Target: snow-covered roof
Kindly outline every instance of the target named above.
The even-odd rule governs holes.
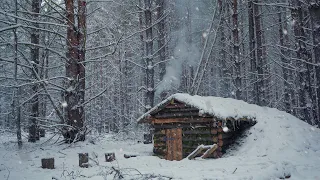
[[[191,106],[197,108],[201,114],[208,114],[218,118],[224,119],[231,118],[237,120],[245,117],[249,119],[255,119],[257,111],[256,110],[259,106],[247,103],[241,100],[237,100],[230,98],[222,98],[220,97],[191,95],[183,93],[179,93],[172,95],[158,104],[140,117],[136,120],[140,123],[147,122],[146,119],[153,113],[157,111],[173,99]]]

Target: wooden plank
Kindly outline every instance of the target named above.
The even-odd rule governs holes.
[[[203,145],[198,146],[192,153],[191,153],[186,157],[190,160],[195,158],[203,149]]]
[[[167,149],[166,160],[172,160],[172,147],[170,142],[168,141],[166,141]],[[166,131],[166,135],[167,139],[171,136],[171,129],[167,129]]]
[[[206,151],[206,152],[200,157],[204,159],[209,157],[216,149],[217,151],[218,145],[216,144],[214,144],[211,148]]]
[[[166,132],[166,143],[167,151],[166,160],[178,160],[178,161],[182,159],[182,129],[180,128],[176,128],[178,129],[167,129]]]
[[[179,128],[177,130],[177,137],[176,141],[177,145],[177,159],[175,159],[179,161],[183,159],[183,153],[182,138],[182,130],[183,129]]]
[[[169,139],[169,140],[172,145],[172,160],[176,160],[177,158],[177,141],[176,143],[177,139],[176,141],[177,135],[177,129],[172,129],[171,132],[171,139]]]

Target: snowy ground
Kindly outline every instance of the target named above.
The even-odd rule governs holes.
[[[45,138],[36,144],[25,142],[22,150],[17,150],[14,135],[4,134],[0,134],[0,179],[19,180],[50,180],[54,177],[59,180],[82,179],[96,180],[113,179],[115,173],[111,168],[113,167],[119,171],[125,179],[184,179],[188,180],[207,179],[259,179],[278,179],[291,174],[291,179],[320,180],[320,129],[315,128],[303,122],[292,116],[274,109],[266,108],[261,108],[256,106],[250,105],[256,110],[258,123],[247,132],[248,136],[241,139],[242,144],[237,149],[227,153],[223,158],[206,160],[198,159],[194,160],[168,161],[152,156],[152,145],[146,145],[133,141],[118,141],[112,136],[107,136],[96,139],[94,145],[89,141],[78,143],[71,146],[65,144],[61,145],[50,145],[55,141],[50,141],[44,144]],[[87,152],[91,158],[96,154],[99,158],[92,158],[96,161],[90,160],[91,167],[87,169],[78,167],[78,153]],[[46,158],[54,156],[56,169],[52,170],[45,170],[41,168],[41,158]],[[117,160],[111,163],[104,162],[104,153],[115,152]],[[124,159],[123,153],[137,154],[141,155],[134,158]]]

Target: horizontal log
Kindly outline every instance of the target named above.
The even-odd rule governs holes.
[[[167,152],[167,150],[166,149],[158,148],[153,148],[153,153],[161,155],[165,155]]]
[[[197,112],[198,114],[199,110],[199,109],[191,107],[185,107],[183,108],[165,108],[159,111],[158,113],[166,112],[170,112],[168,113],[173,112]]]
[[[175,123],[198,123],[211,122],[215,120],[212,118],[203,118],[199,117],[197,118],[173,118],[161,119],[153,118],[152,120],[152,124],[158,124]]]
[[[165,118],[169,118],[184,117],[200,117],[198,113],[199,112],[173,112],[171,113],[158,113],[153,115],[153,117],[161,119]]]
[[[173,108],[171,109],[178,108],[188,108],[186,107],[191,108],[193,108],[191,106],[184,104],[168,104],[168,105],[164,107],[166,108]]]
[[[170,123],[166,124],[155,124],[151,126],[157,130],[157,131],[161,131],[161,133],[164,133],[160,130],[170,129],[175,128],[186,128],[184,129],[191,128],[195,129],[197,128],[210,127],[210,124],[208,123]]]
[[[166,133],[167,132],[163,129],[164,130],[156,130],[154,133],[154,135],[165,135]]]
[[[223,132],[223,129],[220,127],[216,127],[218,128],[212,128],[211,130],[211,134],[217,134]]]
[[[164,134],[154,134],[153,139],[157,139],[162,138],[167,136]]]
[[[182,137],[183,141],[192,141],[196,142],[205,141],[210,141],[211,142],[212,141],[212,137],[193,137],[195,138],[189,137],[183,137],[183,139]]]
[[[211,134],[210,129],[206,130],[198,130],[194,129],[196,130],[189,130],[183,131],[183,134],[187,135],[190,134],[199,135],[206,134],[210,135]]]
[[[159,143],[164,143],[165,142],[165,138],[161,138],[159,139],[154,139],[154,144]]]
[[[166,147],[166,143],[154,143],[154,147]]]

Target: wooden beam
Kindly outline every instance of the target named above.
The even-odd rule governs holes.
[[[199,112],[199,109],[190,107],[186,107],[184,108],[165,108],[159,111],[158,112],[158,113],[171,112]]]
[[[199,112],[173,112],[169,113],[158,113],[153,115],[154,117],[159,119],[172,118],[187,117],[185,118],[196,117],[200,117],[198,113]]]
[[[159,124],[155,124],[152,126],[155,130],[156,128],[156,134],[158,131],[162,131],[160,132],[163,133],[161,132],[166,130],[164,129],[179,128],[191,128],[195,129],[200,128],[210,127],[210,122],[201,122],[203,123],[199,122],[201,123],[171,123],[161,124],[163,123]]]
[[[212,118],[204,118],[198,117],[200,118],[173,118],[161,119],[153,118],[152,120],[152,124],[159,124],[176,123],[199,123],[208,122],[212,122],[215,120]]]

